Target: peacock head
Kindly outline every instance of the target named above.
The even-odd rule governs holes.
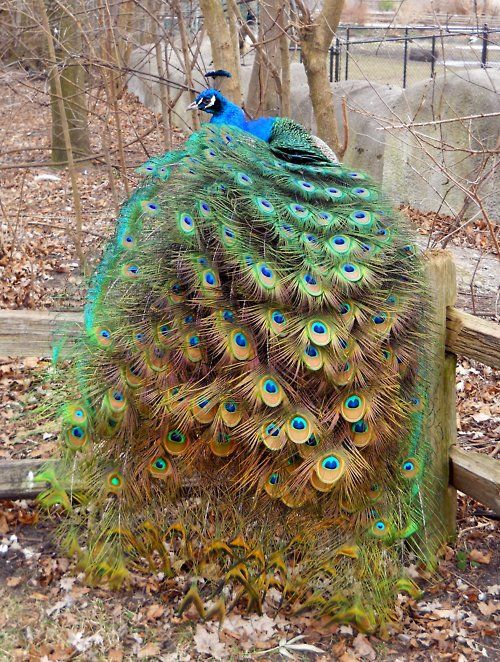
[[[197,109],[216,116],[223,113],[228,102],[227,101],[220,91],[213,88],[208,88],[197,95],[196,99],[187,107],[187,110]]]

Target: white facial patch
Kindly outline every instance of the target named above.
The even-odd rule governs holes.
[[[205,108],[208,108],[214,105],[216,101],[216,96],[214,95],[213,94],[210,100],[206,105]]]

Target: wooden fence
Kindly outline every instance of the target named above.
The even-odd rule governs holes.
[[[434,306],[434,324],[431,332],[436,348],[430,372],[429,396],[436,405],[428,429],[434,449],[436,473],[436,481],[432,487],[447,521],[449,535],[454,533],[456,516],[456,491],[464,492],[500,515],[500,462],[486,455],[463,450],[456,446],[456,407],[455,384],[456,359],[458,355],[479,361],[494,368],[500,368],[500,326],[454,308],[456,297],[456,281],[455,268],[451,255],[444,251],[431,251],[428,255],[429,286]],[[0,311],[0,356],[22,357],[50,355],[55,332],[65,327],[71,336],[78,333],[82,318],[81,313],[60,313],[41,311],[16,310],[12,311]],[[43,460],[0,461],[0,498],[27,498],[35,496],[42,488],[32,480]]]

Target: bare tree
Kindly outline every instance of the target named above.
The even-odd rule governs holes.
[[[200,5],[204,18],[206,28],[211,44],[213,63],[215,69],[225,69],[231,71],[232,77],[224,82],[224,93],[228,98],[236,103],[240,104],[242,98],[240,80],[240,68],[239,55],[234,47],[234,41],[231,35],[235,32],[230,26],[229,22],[236,19],[235,12],[231,10],[226,17],[221,0],[200,0]]]
[[[245,107],[252,116],[261,115],[275,115],[280,113],[280,102],[281,90],[279,72],[278,72],[278,85],[273,71],[269,64],[279,62],[280,54],[280,39],[282,32],[282,21],[281,16],[285,7],[282,0],[261,0],[259,4],[260,8],[260,16],[258,42]]]
[[[344,4],[344,0],[323,0],[318,12],[311,11],[306,3],[302,0],[296,0],[298,16],[301,50],[312,104],[317,127],[317,135],[335,150],[339,152],[340,146],[333,97],[329,80],[328,63],[328,52],[339,23],[340,17]]]
[[[63,107],[66,116],[73,155],[77,158],[86,156],[90,154],[90,144],[88,131],[85,86],[86,73],[81,61],[82,51],[82,37],[80,29],[74,20],[71,12],[58,3],[48,3],[51,33],[57,33],[57,39],[53,41],[56,59],[50,71],[51,102],[52,114],[52,159],[55,164],[68,162],[68,158],[61,114]],[[59,75],[63,104],[59,103],[56,86],[56,75]]]

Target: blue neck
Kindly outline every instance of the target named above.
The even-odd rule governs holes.
[[[268,118],[260,118],[256,120],[250,120],[246,118],[242,109],[229,101],[225,100],[222,112],[212,116],[211,123],[232,125],[246,131],[267,142],[270,138],[272,127],[276,118],[272,117]]]

